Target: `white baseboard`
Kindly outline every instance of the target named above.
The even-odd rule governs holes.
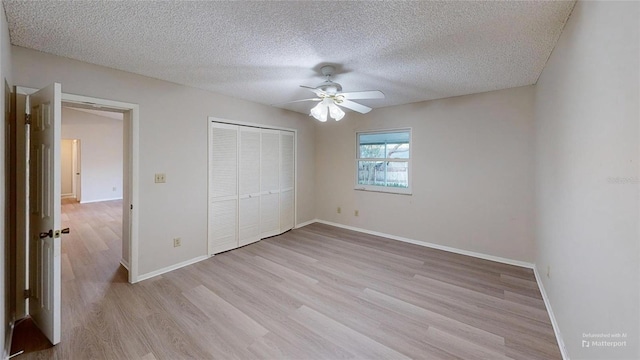
[[[122,265],[128,272],[130,268],[129,265],[129,264],[125,259],[121,259],[120,262],[121,266]]]
[[[91,203],[109,201],[117,200],[121,200],[124,198],[120,197],[118,197],[116,198],[99,199],[93,200],[82,200],[81,199],[80,204],[84,204]]]
[[[188,260],[160,269],[144,274],[138,276],[137,282],[138,282],[160,275],[180,268],[202,261],[210,258],[212,256],[204,255]]]
[[[533,268],[535,277],[546,308],[558,343],[560,348],[561,354],[564,360],[569,360],[569,358],[558,324],[555,317],[549,300],[547,295],[539,273],[535,263]]]
[[[62,193],[61,198],[75,198],[75,195],[72,193],[68,193],[70,194],[63,194]]]
[[[314,219],[301,223],[298,224],[294,227],[295,229],[300,228],[306,226],[319,221],[318,219]]]
[[[372,235],[379,236],[391,239],[413,244],[464,255],[497,262],[531,269],[535,268],[533,263],[516,260],[485,254],[456,248],[407,238],[370,230],[355,227],[317,219],[314,222],[325,224]]]

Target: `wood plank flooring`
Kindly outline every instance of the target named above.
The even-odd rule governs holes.
[[[79,205],[66,201],[63,206],[63,226],[71,227],[72,233],[63,239],[62,342],[55,347],[19,356],[25,358],[87,359],[91,358],[114,359],[407,359],[561,359],[551,324],[531,270],[445,252],[319,224],[314,224],[228,252],[198,263],[133,285],[127,283],[127,272],[119,264],[121,253],[121,201]]]

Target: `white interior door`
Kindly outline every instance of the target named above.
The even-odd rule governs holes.
[[[295,192],[294,188],[295,178],[295,140],[294,133],[289,131],[281,131],[280,134],[280,233],[290,230],[294,227],[294,196]]]
[[[261,185],[260,208],[260,224],[261,238],[273,236],[280,233],[280,208],[279,210],[280,176],[280,132],[277,130],[271,130],[263,129],[261,133],[261,150],[260,154],[261,160],[261,172],[260,179]]]
[[[260,160],[261,138],[261,129],[243,126],[239,126],[239,132],[240,142],[239,147],[240,151],[239,156],[239,246],[243,246],[260,240]]]
[[[209,251],[210,255],[238,247],[238,139],[238,127],[234,125],[221,124],[211,122],[209,136],[209,163]]]
[[[60,164],[61,142],[61,84],[55,83],[31,95],[27,103],[31,115],[30,138],[30,189],[29,194],[30,202],[30,239],[29,266],[31,296],[29,300],[29,313],[35,322],[52,344],[60,343],[61,329],[61,241],[60,237],[61,183]]]

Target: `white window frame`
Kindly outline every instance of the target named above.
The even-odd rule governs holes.
[[[412,159],[413,155],[412,132],[412,128],[400,128],[376,130],[359,130],[355,132],[355,168],[354,189],[362,191],[381,192],[386,193],[408,195],[412,195]],[[409,132],[409,158],[405,159],[399,158],[395,159],[387,158],[360,158],[359,137],[362,134],[392,133],[393,132]],[[378,161],[407,162],[408,180],[408,187],[404,188],[370,185],[363,185],[358,183],[358,170],[360,161]]]

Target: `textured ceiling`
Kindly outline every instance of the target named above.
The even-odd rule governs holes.
[[[270,104],[310,97],[311,93],[298,85],[315,86],[324,80],[318,71],[323,64],[336,64],[339,72],[333,79],[342,84],[344,91],[382,90],[387,99],[358,101],[374,108],[534,84],[539,76],[574,5],[574,1],[424,2],[367,1],[363,2],[269,2],[225,2],[37,1],[3,1],[13,44],[49,53],[212,91],[265,104]],[[311,104],[299,103],[280,107],[307,113]]]

